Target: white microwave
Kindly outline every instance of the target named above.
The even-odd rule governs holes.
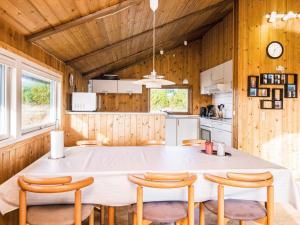
[[[73,92],[72,95],[72,111],[85,112],[89,112],[96,111],[97,109],[97,97],[96,93],[78,92]]]

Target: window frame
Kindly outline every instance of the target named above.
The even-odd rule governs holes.
[[[5,107],[4,114],[5,112],[4,117],[6,122],[5,123],[5,133],[1,134],[0,135],[0,141],[2,141],[8,139],[10,136],[10,129],[11,131],[10,124],[10,88],[11,82],[10,84],[11,69],[9,64],[8,64],[4,61],[0,59],[0,64],[3,65],[4,65],[5,72],[4,77],[4,109]]]
[[[54,119],[54,121],[47,123],[34,126],[22,129],[22,118],[23,114],[22,107],[22,101],[23,97],[21,92],[21,107],[20,105],[21,112],[20,110],[21,118],[21,133],[22,135],[39,130],[46,128],[55,126],[57,119],[57,113],[58,115],[57,108],[57,81],[48,78],[47,76],[39,74],[34,70],[26,68],[21,70],[21,88],[22,86],[22,78],[25,71],[26,75],[27,75],[41,81],[50,82],[50,87],[53,92],[50,98],[54,98],[49,100],[53,102],[51,102],[50,104],[51,108],[50,110],[50,114]]]
[[[8,97],[8,105],[6,108],[8,112],[9,120],[8,121],[9,134],[4,137],[0,136],[0,148],[13,144],[19,141],[22,141],[35,136],[43,133],[48,132],[54,129],[56,125],[60,127],[61,123],[62,105],[58,105],[62,103],[62,90],[61,90],[63,79],[63,73],[52,69],[45,64],[40,64],[34,59],[30,57],[23,56],[6,49],[0,47],[0,63],[8,66],[9,70],[8,88],[6,89],[8,92],[7,99]],[[26,130],[26,132],[22,131],[21,126],[22,114],[21,116],[22,110],[21,106],[22,104],[22,89],[21,91],[22,83],[22,70],[24,70],[37,75],[46,79],[50,80],[54,82],[53,88],[54,92],[53,99],[54,97],[53,105],[55,108],[54,113],[55,123],[48,124],[47,126],[43,126],[38,129],[34,129]]]
[[[188,115],[192,114],[192,106],[193,102],[192,95],[192,86],[188,85],[172,85],[168,86],[161,86],[163,87],[158,89],[187,89],[188,91],[188,111],[186,112],[174,112],[176,111],[169,112],[168,110],[167,114],[172,115]],[[152,111],[151,110],[151,89],[149,89],[148,94],[148,112],[154,112]],[[155,89],[157,88],[152,88]]]

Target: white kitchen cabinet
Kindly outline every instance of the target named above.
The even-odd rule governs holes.
[[[198,139],[199,137],[199,119],[197,118],[190,118],[186,117],[188,118],[167,118],[166,121],[166,135],[165,133],[166,139],[166,145],[176,146],[177,145],[181,145],[183,140],[188,139]]]
[[[177,119],[168,119],[167,117],[166,121],[165,136],[166,145],[171,146],[176,146],[177,144]]]
[[[186,118],[182,119],[177,119],[177,145],[181,145],[183,140],[188,139],[198,139],[199,135],[199,119],[193,118]]]
[[[221,130],[214,128],[212,128],[212,135],[211,133],[212,137],[211,138],[213,142],[221,142],[225,143],[226,146],[232,147],[232,133],[227,131]]]
[[[227,83],[231,83],[233,79],[233,60],[230,60],[224,63],[224,81],[225,85]]]
[[[210,86],[212,83],[211,73],[212,71],[210,69],[202,72],[201,71],[200,77],[200,81],[201,91],[200,89],[201,94],[209,94],[206,89],[206,87]]]
[[[117,80],[93,80],[92,83],[92,91],[95,93],[117,93],[118,89],[118,84]]]
[[[133,84],[135,83],[133,82],[137,80],[118,80],[118,93],[123,94],[142,94],[142,85]]]
[[[212,83],[215,84],[222,82],[221,83],[224,81],[224,65],[222,64],[218,65],[217,66],[212,68],[211,71],[212,69]]]

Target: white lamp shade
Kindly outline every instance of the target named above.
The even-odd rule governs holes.
[[[158,0],[150,0],[150,8],[153,10],[151,11],[156,11],[158,8]]]
[[[146,79],[139,80],[134,82],[136,84],[141,85],[145,85],[147,89],[148,88],[160,88],[165,85],[172,85],[176,84],[174,82],[163,79],[159,79],[155,78],[156,79],[150,79],[146,78]]]

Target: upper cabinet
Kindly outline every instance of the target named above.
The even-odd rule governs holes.
[[[118,88],[118,84],[116,80],[93,80],[92,83],[92,91],[95,93],[117,93]]]
[[[203,72],[202,71],[200,75],[201,89],[201,94],[209,94],[208,90],[206,90],[206,86],[207,87],[209,86],[212,85],[212,70],[207,70]]]
[[[136,80],[92,80],[92,91],[95,93],[99,93],[124,94],[142,94],[142,87],[143,86],[134,84],[134,81]]]
[[[134,84],[134,81],[136,80],[118,80],[118,93],[136,94],[142,94],[142,86],[140,85]]]
[[[226,92],[230,92],[232,91],[233,69],[233,61],[231,60],[226,62],[209,69],[205,71],[201,72],[200,77],[201,94],[209,94]]]
[[[211,70],[212,72],[211,71],[212,75],[212,81],[214,84],[218,83],[222,82],[220,83],[224,82],[224,64],[221,64],[217,66],[212,68]]]
[[[231,83],[233,80],[233,60],[229,60],[231,61],[228,61],[223,64],[224,66],[224,83]]]

